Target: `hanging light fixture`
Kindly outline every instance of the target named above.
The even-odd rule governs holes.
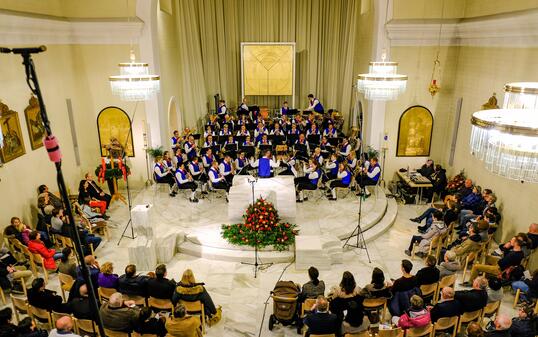
[[[132,41],[130,43],[130,62],[126,63],[119,63],[120,75],[110,76],[109,80],[111,87],[112,93],[119,96],[122,101],[144,101],[149,99],[160,90],[160,77],[157,75],[150,74],[148,64],[146,63],[135,62],[136,58],[134,53]],[[127,0],[127,13],[129,10],[129,4]],[[128,22],[130,22],[130,17],[128,17]]]
[[[398,62],[386,62],[386,53],[383,52],[381,62],[370,62],[368,74],[359,74],[358,77],[357,87],[359,92],[364,94],[366,99],[371,100],[377,100],[384,101],[396,99],[399,95],[405,91],[408,77],[404,75],[397,74]]]
[[[519,82],[506,84],[504,88],[505,96],[503,108],[478,111],[473,114],[471,120],[472,126],[470,142],[471,153],[485,163],[486,169],[494,173],[510,179],[532,182],[538,183],[538,82]]]

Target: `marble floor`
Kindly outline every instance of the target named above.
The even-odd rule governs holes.
[[[223,320],[207,330],[207,337],[224,336],[228,337],[241,336],[297,336],[295,328],[276,325],[273,331],[269,331],[267,320],[273,309],[269,295],[277,280],[292,280],[301,284],[309,280],[305,271],[296,271],[294,264],[275,264],[259,272],[257,278],[253,278],[253,268],[236,262],[217,261],[177,254],[167,265],[169,278],[179,280],[184,269],[189,268],[193,270],[197,280],[204,282],[215,303],[223,307]],[[327,287],[338,285],[343,271],[352,271],[358,284],[362,286],[370,282],[371,273],[374,267],[380,267],[385,273],[386,279],[400,277],[400,260],[407,257],[403,253],[417,227],[408,219],[421,213],[426,206],[399,205],[397,217],[393,227],[368,245],[369,263],[366,251],[358,249],[344,251],[343,264],[333,265],[329,271],[320,271],[320,279],[324,280]],[[158,214],[160,226],[169,227],[179,227],[186,230],[196,226],[203,226],[220,214],[225,222],[226,201],[222,198],[213,199],[210,203],[203,201],[193,207],[180,195],[172,199],[163,191],[154,191],[150,188],[144,192],[137,191],[133,192],[134,204],[152,202],[158,202],[165,206],[163,211]],[[128,218],[127,206],[117,203],[112,205],[109,214],[111,218],[111,238],[95,251],[100,264],[113,260],[116,273],[121,274],[129,259],[127,249],[132,240],[124,237],[120,244],[117,244]],[[330,228],[331,217],[342,208],[350,207],[355,201],[340,200],[325,207],[310,201],[297,205],[297,214],[312,214],[311,217],[324,220],[322,228]],[[506,295],[501,311],[513,314],[511,307],[512,295]],[[422,260],[414,259],[414,273],[423,266]],[[57,287],[57,275],[51,277],[50,288]]]

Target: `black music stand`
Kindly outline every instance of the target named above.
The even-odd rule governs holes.
[[[253,146],[246,146],[242,145],[240,148],[242,152],[245,152],[245,156],[248,158],[253,157],[255,153],[255,147]]]

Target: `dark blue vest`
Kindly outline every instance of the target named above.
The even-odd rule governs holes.
[[[311,184],[315,185],[316,186],[317,186],[319,178],[320,178],[321,172],[319,169],[317,170],[316,171],[318,175],[318,178],[312,179],[310,179]]]
[[[314,105],[314,111],[320,113],[322,113],[324,110],[324,108],[319,100],[318,99],[318,103],[315,107]],[[316,100],[316,98],[313,99]]]
[[[338,163],[337,161],[333,163],[337,164],[336,165],[335,167],[330,170],[331,175],[336,176],[338,172]]]
[[[186,172],[181,170],[182,169],[177,169],[176,172],[176,174],[179,173],[181,177],[182,180],[185,180],[187,178],[187,174]],[[176,176],[176,181],[179,186],[180,183],[179,181]]]
[[[259,177],[269,177],[271,176],[271,172],[270,159],[263,157],[259,159],[259,163],[258,172]]]
[[[165,173],[165,169],[161,164],[160,166],[157,162],[154,167],[158,167],[162,175],[163,174]],[[158,175],[154,173],[155,179],[158,182],[162,182],[162,178],[158,176]]]
[[[347,175],[342,179],[342,183],[346,185],[349,185],[351,181],[351,173],[347,170],[346,169]]]
[[[376,164],[372,166],[371,164],[368,168],[368,172],[371,173],[375,167],[380,167],[378,163],[376,163]],[[379,179],[381,172],[380,170],[373,178],[371,178],[372,180],[377,182]]]

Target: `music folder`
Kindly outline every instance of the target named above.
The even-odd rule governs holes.
[[[254,156],[255,151],[255,147],[253,146],[246,146],[242,145],[241,147],[240,145],[240,150],[245,153],[245,155],[248,157],[246,158]]]
[[[268,150],[272,150],[272,145],[260,145],[262,144],[259,145],[260,153],[263,157],[263,153],[267,151]]]
[[[233,152],[237,151],[238,147],[238,144],[236,143],[234,144],[229,144],[225,145],[225,148],[226,152]]]
[[[342,142],[342,138],[338,137],[336,138],[327,138],[327,140],[332,146],[337,147],[338,147],[338,145]]]
[[[285,136],[281,135],[269,135],[268,138],[272,143],[276,145],[283,144],[285,142],[286,138]]]

